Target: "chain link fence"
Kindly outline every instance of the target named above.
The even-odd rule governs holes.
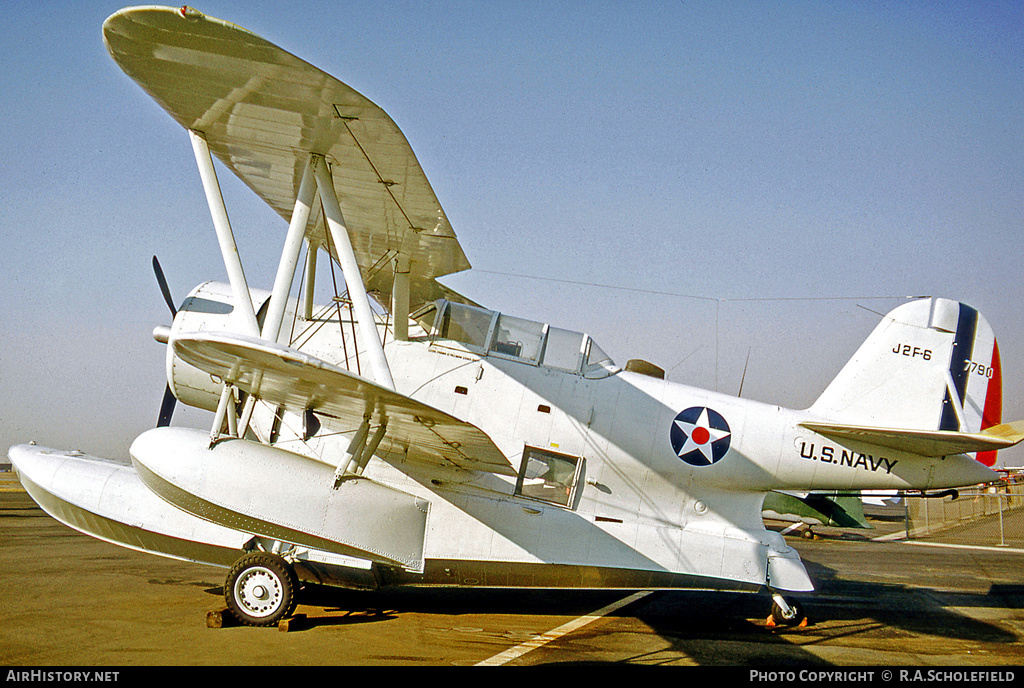
[[[1024,535],[1020,532],[1019,519],[1014,518],[1012,523],[1007,523],[1006,518],[1024,507],[1024,475],[1012,474],[995,484],[955,490],[958,496],[947,495],[940,498],[916,496],[912,494],[905,495],[906,536],[911,538],[933,534],[959,526],[977,522],[989,518],[999,524],[999,544],[1006,544],[1007,539],[1020,540]]]

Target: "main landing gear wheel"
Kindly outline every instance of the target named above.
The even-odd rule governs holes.
[[[232,614],[243,624],[253,626],[271,626],[294,613],[297,601],[298,580],[291,566],[282,557],[264,552],[252,552],[241,557],[230,570],[224,587],[225,601]]]

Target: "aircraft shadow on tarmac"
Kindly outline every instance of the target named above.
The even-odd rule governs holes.
[[[527,590],[480,588],[394,588],[378,590],[353,590],[306,583],[300,593],[298,613],[305,613],[307,617],[304,629],[318,626],[387,621],[409,613],[449,616],[503,614],[530,615],[578,616],[591,613],[596,609],[622,597],[623,593],[616,591]]]
[[[1024,585],[991,585],[986,593],[962,591],[939,590],[935,588],[846,580],[837,577],[834,570],[817,563],[806,562],[808,570],[818,586],[818,593],[806,598],[805,603],[809,615],[819,620],[846,621],[869,617],[887,626],[912,633],[959,640],[1001,643],[1010,643],[1019,640],[1018,636],[992,624],[965,616],[949,609],[953,607],[1020,609],[1024,604]]]
[[[992,585],[986,593],[959,592],[898,584],[842,580],[828,566],[806,562],[819,590],[802,599],[810,621],[806,628],[770,628],[765,624],[770,599],[763,594],[663,590],[614,614],[638,620],[669,644],[650,656],[631,656],[623,661],[657,664],[663,657],[677,657],[681,653],[698,664],[828,664],[805,648],[823,643],[860,646],[865,653],[872,647],[895,649],[904,638],[932,638],[971,643],[1011,644],[1020,638],[1001,627],[954,612],[950,607],[1020,609],[1024,604],[1024,585]],[[298,613],[306,616],[296,630],[390,621],[411,613],[451,616],[508,614],[577,618],[624,596],[623,591],[596,591],[399,588],[370,591],[349,590],[307,584],[300,593]],[[603,634],[616,632],[606,624],[593,624],[575,632],[558,642],[580,644],[582,649]],[[206,592],[219,595],[222,591],[213,587]]]
[[[872,664],[875,650],[880,658],[903,652],[913,653],[910,642],[933,639],[932,647],[945,647],[951,654],[966,653],[967,649],[985,644],[1014,644],[1021,638],[999,626],[955,612],[948,607],[1020,609],[1024,603],[1024,585],[992,585],[987,593],[954,592],[895,584],[840,580],[829,567],[808,564],[808,570],[818,586],[818,591],[801,599],[810,622],[803,628],[768,627],[764,620],[767,615],[768,596],[737,593],[674,591],[660,593],[623,614],[637,618],[669,644],[648,656],[634,656],[622,661],[656,664],[660,661],[671,662],[681,654],[697,664],[798,665],[829,665],[828,661],[808,650],[825,643],[832,647],[849,648],[856,664]],[[588,636],[601,633],[600,629],[583,630],[575,640],[586,645]]]

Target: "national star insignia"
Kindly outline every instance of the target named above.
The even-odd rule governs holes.
[[[672,433],[673,448],[679,458],[694,465],[709,465],[722,458],[727,450],[731,433],[727,424],[720,414],[708,408],[695,407],[686,410],[677,415],[673,426],[679,430]]]

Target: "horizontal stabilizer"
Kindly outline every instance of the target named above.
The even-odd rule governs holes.
[[[810,430],[837,440],[854,440],[929,457],[935,457],[969,453],[991,451],[1008,448],[1024,440],[1024,420],[1013,423],[998,425],[976,433],[968,433],[938,430],[920,430],[806,422],[799,425]]]
[[[186,362],[268,403],[300,414],[309,410],[336,427],[356,428],[368,415],[375,424],[387,424],[386,438],[377,454],[386,460],[388,450],[401,454],[403,461],[419,462],[426,467],[458,468],[514,476],[516,472],[509,460],[482,430],[439,410],[301,351],[258,338],[224,332],[198,332],[180,335],[172,339],[174,354]]]

